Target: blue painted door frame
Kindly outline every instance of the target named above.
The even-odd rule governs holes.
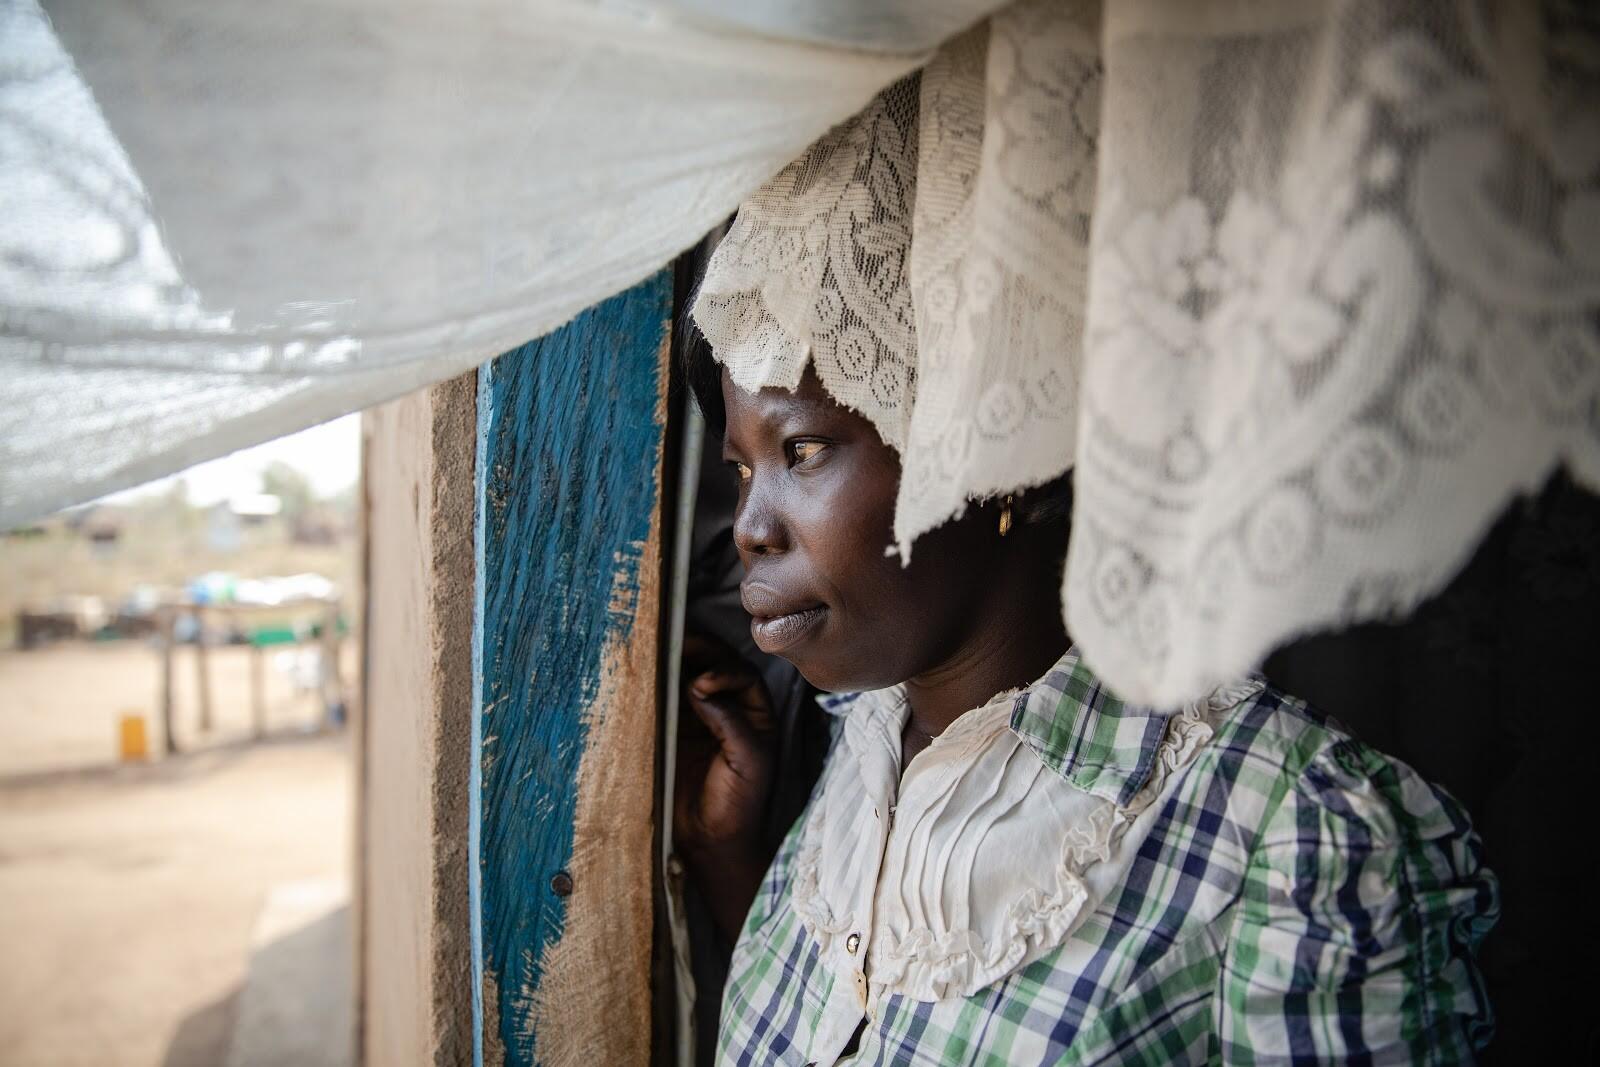
[[[660,556],[661,476],[673,283],[666,270],[586,312],[562,329],[496,358],[480,371],[478,401],[474,761],[472,769],[471,866],[475,1063],[533,1064],[567,1057],[550,1055],[552,1035],[536,1032],[553,1009],[545,992],[574,918],[637,905],[638,888],[580,874],[574,866],[575,834],[585,833],[579,782],[583,759],[612,759],[595,745],[618,745],[616,758],[636,759],[631,742],[655,748],[653,732],[623,742],[605,728],[625,703],[635,720],[653,712]],[[644,856],[623,865],[634,882],[651,868],[647,835]],[[609,1011],[605,982],[597,978],[592,1013]],[[647,824],[654,783],[642,782]],[[637,1010],[628,1019],[612,1018],[606,1026],[637,1026]],[[597,763],[582,779],[591,784],[605,766]],[[635,827],[638,810],[615,815]],[[606,981],[649,981],[645,974]],[[637,957],[637,944],[619,948]]]

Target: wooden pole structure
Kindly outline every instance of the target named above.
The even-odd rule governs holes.
[[[199,708],[199,727],[201,731],[209,733],[213,728],[213,707],[206,639],[205,616],[204,609],[197,605],[191,611],[196,626],[195,639],[196,662]]]
[[[321,669],[319,673],[320,690],[323,706],[323,727],[331,730],[335,725],[333,713],[335,702],[343,700],[343,689],[339,666],[340,638],[338,631],[339,608],[336,602],[329,605],[323,616],[320,641],[321,659]]]
[[[266,733],[266,710],[264,656],[264,650],[260,645],[252,642],[250,649],[251,699],[253,734],[256,739],[262,739]]]
[[[176,755],[177,750],[173,721],[173,710],[175,623],[175,610],[168,606],[163,606],[160,610],[159,638],[160,642],[161,668],[160,692],[159,696],[164,750],[167,755]]]

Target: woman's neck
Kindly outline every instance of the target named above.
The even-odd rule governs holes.
[[[904,687],[910,710],[904,737],[906,761],[964,713],[982,706],[998,693],[1028,685],[1043,675],[1064,653],[1070,644],[1061,616],[1058,585],[1050,577],[1056,573],[1048,553],[1027,552],[1001,577],[966,641],[942,664],[907,681]]]

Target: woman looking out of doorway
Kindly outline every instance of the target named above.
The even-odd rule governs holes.
[[[1022,256],[1060,254],[1011,224],[1028,211],[1089,211],[1073,195],[1029,200],[1026,182],[1001,192],[989,219],[1003,234],[961,253],[962,191],[990,141],[972,132],[985,105],[951,105],[975,84],[973,42],[952,42],[926,71],[896,84],[749,198],[707,268],[692,315],[709,345],[689,345],[687,375],[739,490],[732,528],[753,640],[821,689],[834,740],[809,802],[773,856],[759,832],[775,773],[770,703],[753,669],[731,657],[686,669],[688,702],[716,744],[680,776],[674,834],[699,889],[734,948],[723,997],[717,1056],[722,1064],[948,1064],[1453,1063],[1471,1060],[1491,1029],[1475,952],[1498,912],[1497,890],[1465,813],[1450,796],[1259,678],[1240,677],[1175,710],[1132,706],[1102,685],[1065,632],[1059,593],[1069,534],[1070,492],[1063,471],[1061,390],[1043,387],[1075,344],[1051,263],[1008,289],[1003,274]],[[908,561],[891,554],[899,508],[927,487],[930,454],[948,474],[985,448],[981,484],[961,483],[956,516],[918,537]],[[947,377],[958,362],[976,391],[1016,378],[1018,403],[1041,410],[1031,454],[998,418],[985,426]],[[1076,146],[1088,134],[1064,114],[1033,132]],[[912,425],[935,431],[941,451],[919,453]]]
[[[1069,643],[1056,595],[1068,533],[1064,484],[985,502],[921,540],[909,567],[886,554],[900,464],[868,420],[838,405],[809,370],[796,390],[743,391],[713,364],[691,372],[740,491],[733,536],[747,573],[741,590],[757,645],[792,662],[819,689],[838,725],[833,750],[809,805],[773,859],[760,848],[758,828],[772,774],[766,697],[751,668],[726,660],[690,679],[687,700],[720,745],[699,779],[682,783],[674,828],[698,886],[736,948],[722,1006],[721,1063],[939,1063],[1459,1062],[1486,1039],[1489,1016],[1473,955],[1496,912],[1496,891],[1465,815],[1449,796],[1260,680],[1246,679],[1172,715],[1126,705],[1102,688]]]

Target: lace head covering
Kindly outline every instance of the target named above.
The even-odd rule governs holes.
[[[709,265],[692,315],[735,383],[747,390],[796,387],[808,362],[833,398],[865,416],[901,455],[903,473],[895,515],[896,548],[908,560],[913,538],[961,512],[969,500],[1051,480],[1069,468],[1073,454],[1076,368],[1080,349],[1098,76],[1092,21],[1061,16],[1047,4],[1015,7],[1001,39],[985,25],[946,45],[926,68],[881,92],[862,113],[831,131],[746,201]]]

